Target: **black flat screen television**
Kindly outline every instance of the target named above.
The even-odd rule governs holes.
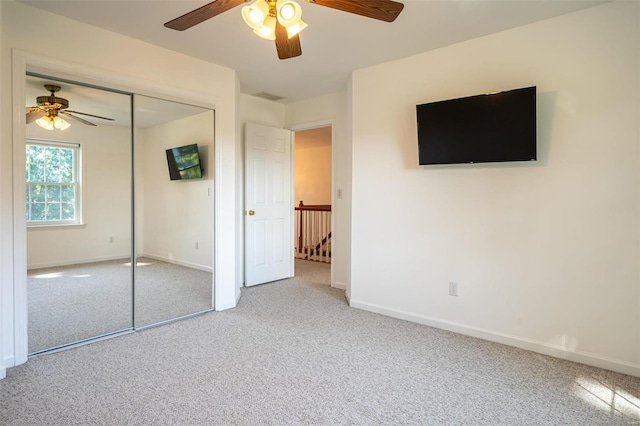
[[[202,172],[197,144],[192,144],[166,150],[167,161],[171,180],[182,180],[202,178]]]
[[[537,160],[536,137],[536,86],[501,92],[435,102],[416,106],[420,165],[523,161]]]

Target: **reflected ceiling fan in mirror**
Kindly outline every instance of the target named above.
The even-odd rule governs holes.
[[[252,4],[242,8],[242,16],[245,21],[260,37],[270,40],[274,40],[279,59],[287,59],[302,55],[301,46],[298,33],[308,26],[301,19],[302,9],[294,0],[255,0]],[[390,0],[305,0],[310,3],[387,22],[393,22],[403,9],[404,4]],[[179,31],[183,31],[235,7],[253,0],[216,0],[201,7],[165,23],[165,27]]]
[[[45,89],[50,91],[50,95],[36,97],[37,106],[29,107],[26,108],[26,124],[34,122],[39,126],[47,130],[55,130],[53,129],[64,130],[72,125],[59,115],[81,122],[86,125],[97,126],[97,125],[73,114],[78,114],[104,120],[114,121],[114,119],[77,111],[66,110],[69,106],[69,100],[54,95],[62,88],[60,86],[51,84],[44,84]]]

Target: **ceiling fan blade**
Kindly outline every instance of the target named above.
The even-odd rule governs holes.
[[[77,114],[79,114],[96,118],[102,119],[104,120],[115,121],[115,119],[104,117],[86,113],[75,111],[67,110],[65,111],[59,111],[61,112]]]
[[[60,110],[59,113],[60,114],[73,119],[79,121],[84,124],[92,126],[97,126],[96,124],[92,123],[74,115],[69,113],[68,111],[64,111]]]
[[[405,6],[401,3],[390,0],[307,0],[308,2],[351,13],[387,22],[393,22],[398,16]]]
[[[26,124],[29,124],[33,122],[46,114],[45,112],[37,108],[27,108],[26,119]]]
[[[165,27],[179,31],[183,31],[220,14],[245,2],[247,0],[216,0],[212,2],[172,20],[165,23]]]
[[[276,36],[275,43],[279,59],[283,60],[299,56],[302,54],[301,46],[298,33],[289,39],[286,28],[277,21],[275,35]]]

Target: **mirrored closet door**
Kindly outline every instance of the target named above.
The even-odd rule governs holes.
[[[212,310],[213,224],[213,168],[214,112],[210,109],[88,86],[66,80],[31,74],[26,77],[27,134],[26,150],[27,281],[28,353],[34,355],[98,338],[147,327]]]
[[[134,327],[141,328],[212,309],[213,223],[213,168],[214,112],[210,109],[134,94],[135,222],[136,250]]]
[[[33,354],[129,329],[133,326],[131,247],[132,205],[131,166],[131,95],[79,85],[42,76],[28,75],[26,81],[27,124],[26,129],[26,174],[28,353]]]

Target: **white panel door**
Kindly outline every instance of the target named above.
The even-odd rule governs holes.
[[[291,148],[292,134],[289,130],[268,127],[247,122],[245,130],[245,285],[250,286],[287,278],[293,276],[292,226],[293,222],[292,180]]]

